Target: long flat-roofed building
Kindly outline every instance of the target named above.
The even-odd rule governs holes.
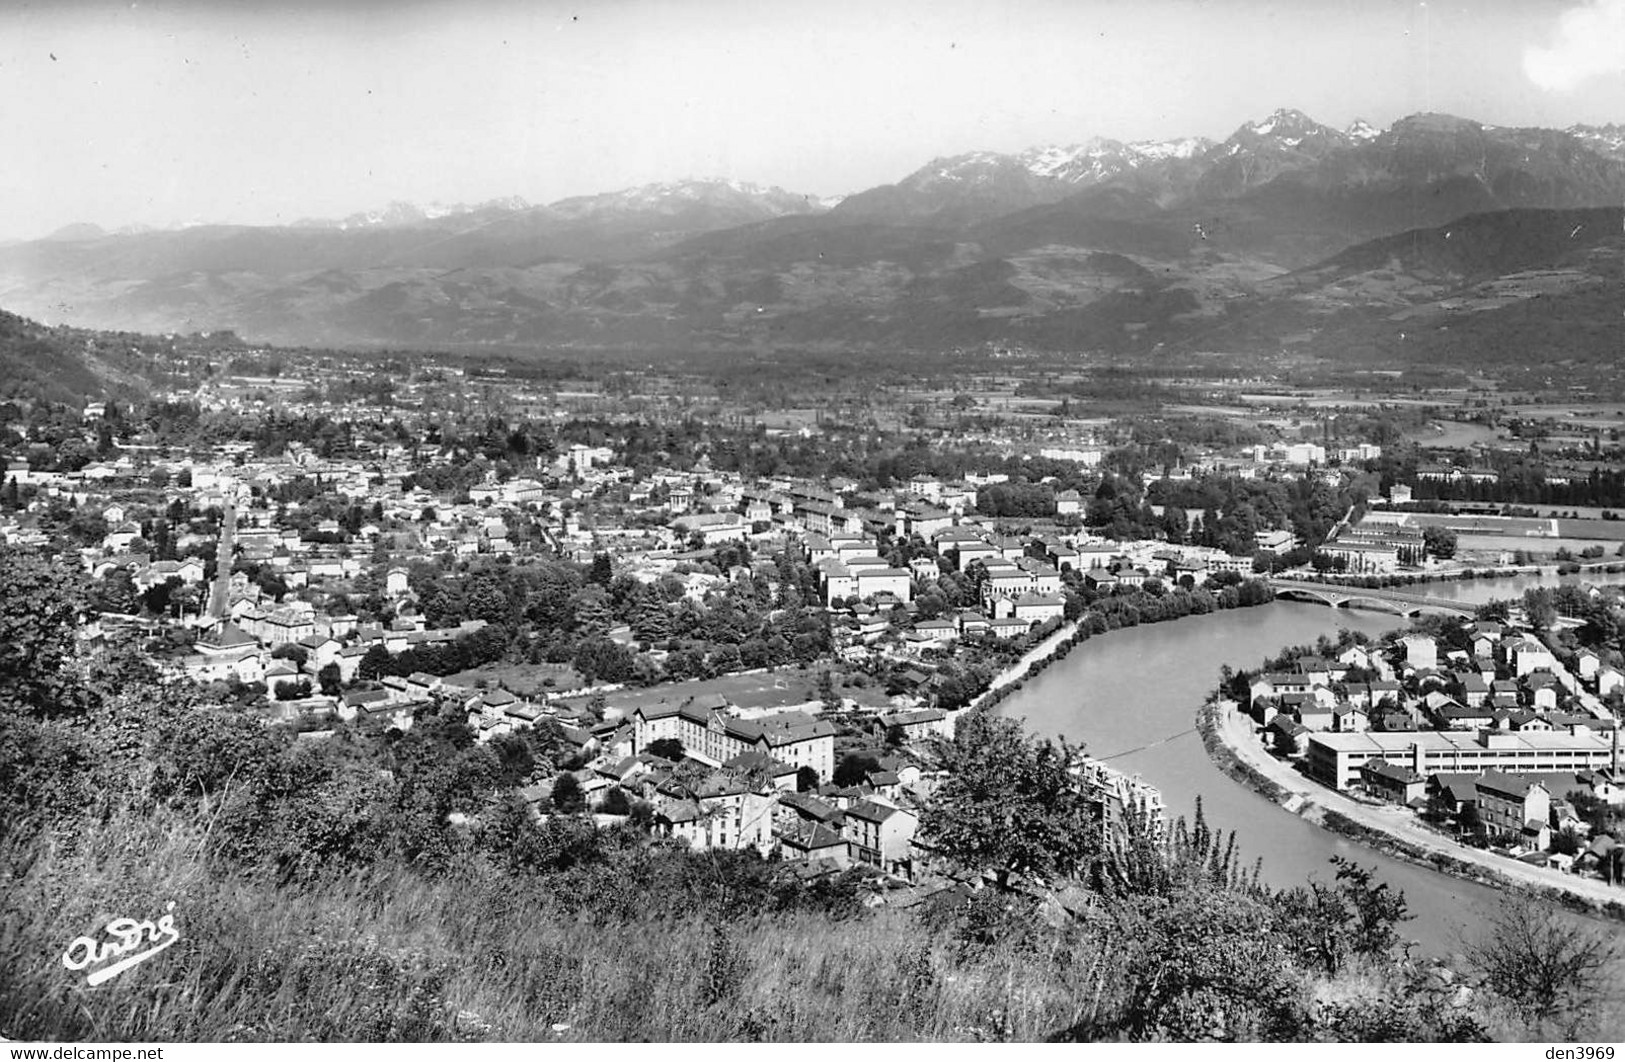
[[[1474,732],[1452,731],[1317,733],[1309,737],[1306,758],[1309,775],[1322,783],[1343,791],[1359,779],[1360,769],[1369,760],[1380,758],[1391,764],[1407,767],[1424,778],[1435,773],[1479,773],[1490,769],[1511,774],[1579,771],[1610,766],[1616,753],[1611,734],[1583,729],[1543,732],[1513,732],[1485,729]]]

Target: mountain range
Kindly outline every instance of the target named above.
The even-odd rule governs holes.
[[[516,199],[452,206],[395,204],[376,212],[278,227],[215,225],[109,234],[92,226],[71,226],[46,239],[0,246],[0,306],[41,320],[153,332],[228,329],[257,340],[294,344],[595,348],[953,347],[1007,341],[1058,350],[1281,349],[1334,352],[1340,336],[1379,332],[1399,314],[1492,312],[1532,294],[1565,298],[1611,278],[1621,257],[1619,206],[1625,199],[1625,128],[1504,129],[1442,114],[1411,115],[1380,131],[1362,121],[1338,130],[1286,109],[1241,126],[1224,141],[1123,142],[1100,139],[1009,154],[978,152],[934,160],[898,181],[832,201],[728,180],[680,181],[536,206]]]

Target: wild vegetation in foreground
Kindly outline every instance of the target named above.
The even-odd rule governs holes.
[[[1599,974],[1541,960],[1568,932],[1510,908],[1498,932],[1521,931],[1480,980],[1400,953],[1391,934],[1392,899],[1355,870],[1338,882],[1274,896],[1209,878],[1195,860],[1155,891],[1092,897],[1070,913],[1056,901],[994,890],[916,910],[865,907],[855,891],[784,886],[765,861],[701,858],[657,849],[615,831],[594,837],[574,823],[585,861],[517,875],[480,858],[457,872],[432,876],[394,862],[282,884],[268,868],[226,867],[211,859],[210,821],[167,810],[140,815],[125,811],[26,844],[14,836],[4,852],[9,900],[0,931],[0,1008],[9,1038],[188,1041],[781,1040],[1434,1040],[1619,1038],[1619,1014],[1604,1002]],[[64,943],[115,916],[148,917],[172,900],[180,943],[94,990],[60,964]]]
[[[810,876],[797,865],[740,853],[692,853],[632,823],[602,829],[584,814],[535,817],[516,797],[493,750],[474,742],[461,718],[426,714],[405,734],[304,739],[153,677],[137,660],[109,653],[87,674],[72,656],[71,612],[37,586],[0,616],[0,957],[0,1034],[13,1039],[192,1041],[233,1040],[1431,1040],[1621,1038],[1618,973],[1603,942],[1536,908],[1510,908],[1461,964],[1413,957],[1403,944],[1404,900],[1357,865],[1339,862],[1327,879],[1277,893],[1240,870],[1233,846],[1202,822],[1176,825],[1165,843],[1133,830],[1122,847],[1080,841],[1079,804],[1058,797],[1073,749],[1025,737],[1015,723],[973,713],[942,753],[953,773],[921,821],[953,871],[935,898],[907,907],[867,871]],[[156,921],[167,913],[179,940],[97,987],[62,961],[72,942],[120,918]]]

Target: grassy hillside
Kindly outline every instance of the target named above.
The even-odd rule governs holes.
[[[0,309],[0,400],[18,398],[81,406],[88,400],[128,398],[148,392],[152,376],[160,371],[155,355],[183,350],[240,346],[234,337],[160,337],[127,332],[105,332],[69,327],[50,327]]]
[[[725,894],[721,875],[678,910],[659,896],[616,898],[616,876],[555,871],[562,881],[517,877],[478,864],[439,879],[393,864],[281,886],[270,873],[222,867],[209,858],[208,819],[124,811],[26,853],[16,844],[4,852],[9,877],[0,951],[13,959],[0,974],[1,1033],[14,1039],[472,1041],[1239,1039],[1550,1039],[1573,1033],[1605,1041],[1625,1034],[1618,1012],[1537,1020],[1491,993],[1460,992],[1453,974],[1432,965],[1368,956],[1327,975],[1296,959],[1278,927],[1279,912],[1264,898],[1193,881],[1173,895],[1097,901],[1079,917],[992,891],[955,909],[756,909]],[[116,916],[152,919],[171,901],[180,943],[93,991],[58,961],[65,943]],[[602,894],[570,898],[567,887],[591,887]]]
[[[83,349],[82,344],[76,345],[27,319],[0,310],[0,398],[25,398],[70,403],[82,401],[84,396],[104,395],[108,382]]]

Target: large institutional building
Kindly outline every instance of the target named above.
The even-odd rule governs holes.
[[[825,781],[834,775],[834,725],[828,721],[799,712],[779,712],[746,719],[731,714],[721,697],[695,699],[680,705],[666,704],[638,708],[633,716],[635,753],[643,751],[652,741],[672,737],[682,742],[686,756],[716,766],[747,753],[758,752],[795,767],[813,767]]]
[[[1378,760],[1409,769],[1424,777],[1438,772],[1475,774],[1492,769],[1510,774],[1573,772],[1610,766],[1618,756],[1613,734],[1578,727],[1550,732],[1512,732],[1486,728],[1476,732],[1452,731],[1316,733],[1309,737],[1306,758],[1309,775],[1324,784],[1343,791],[1359,778],[1360,769],[1367,761]]]

